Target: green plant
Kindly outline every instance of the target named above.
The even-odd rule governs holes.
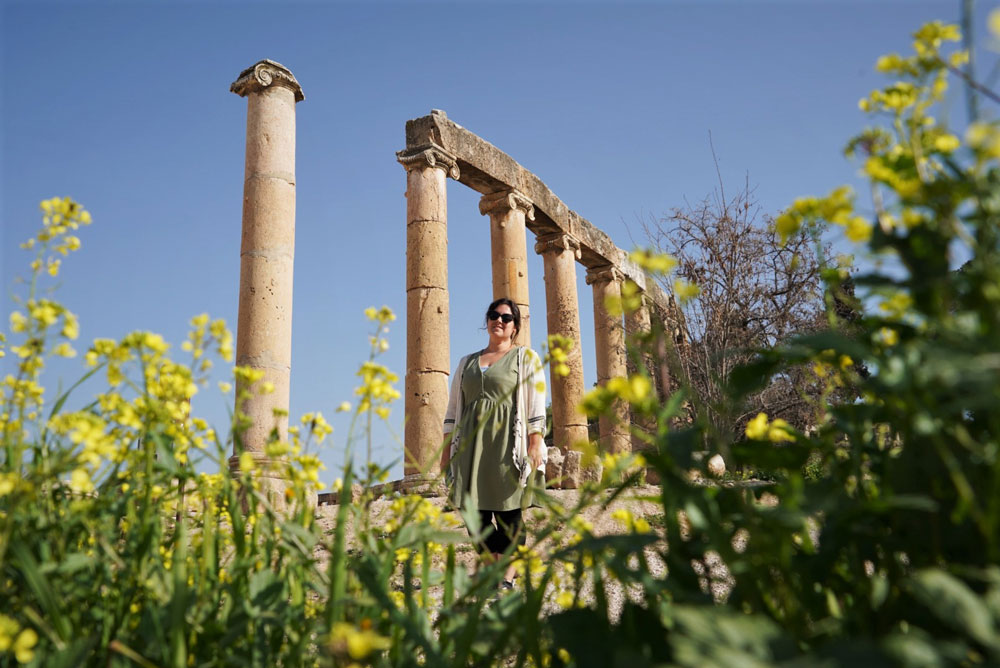
[[[211,351],[226,357],[232,344],[224,324],[197,317],[187,346],[191,364],[174,361],[164,340],[148,332],[92,344],[86,355],[90,376],[103,373],[105,389],[73,411],[74,391],[50,399],[37,381],[49,355],[71,355],[77,319],[39,290],[46,273],[59,273],[59,257],[80,245],[71,233],[90,216],[69,199],[47,200],[27,294],[11,319],[16,372],[3,379],[0,494],[0,665],[421,665],[642,666],[665,665],[994,665],[1000,662],[1000,289],[1000,126],[972,126],[964,144],[928,116],[956,62],[941,55],[941,44],[958,36],[952,27],[932,23],[917,32],[914,57],[889,56],[878,67],[901,78],[864,103],[890,120],[887,128],[866,130],[849,148],[863,159],[876,195],[872,220],[858,213],[848,189],[798,201],[774,222],[779,236],[841,224],[850,238],[899,261],[896,272],[877,270],[856,277],[863,303],[879,302],[847,331],[835,320],[844,280],[839,267],[825,270],[831,328],[764,353],[729,376],[728,397],[737,404],[790,366],[811,368],[824,384],[853,383],[861,400],[834,404],[820,396],[818,429],[808,435],[763,412],[748,422],[745,440],[731,448],[736,464],[775,476],[760,497],[750,488],[692,484],[688,473],[714,431],[703,419],[679,422],[686,390],[657,399],[644,369],[592,391],[583,405],[592,416],[624,400],[644,425],[645,459],[663,480],[656,513],[647,518],[619,506],[611,513],[619,531],[599,536],[584,515],[633,495],[640,460],[630,454],[604,457],[609,487],[585,486],[571,506],[540,492],[528,547],[469,573],[461,560],[470,542],[460,519],[419,496],[352,499],[353,468],[343,468],[334,531],[322,531],[306,501],[320,474],[312,449],[329,431],[320,414],[308,414],[287,444],[275,439],[267,447],[286,458],[291,511],[278,511],[255,487],[258,473],[247,460],[235,476],[226,463],[230,443],[190,413],[189,400],[203,381]],[[364,425],[388,411],[393,376],[375,361],[390,313],[373,309],[372,357],[362,365],[357,416]],[[495,586],[512,558],[520,569],[519,591],[498,597]],[[658,356],[670,334],[656,329],[634,342],[644,354]],[[268,391],[251,370],[236,369],[241,391]],[[637,252],[635,259],[655,272],[670,266],[665,258]],[[960,271],[951,270],[949,251],[959,247],[969,256]],[[384,473],[369,465],[359,483],[370,485]],[[194,461],[218,471],[198,474]]]

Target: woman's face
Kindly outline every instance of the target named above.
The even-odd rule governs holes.
[[[514,320],[504,323],[504,318],[502,317],[495,320],[488,320],[488,330],[491,337],[499,341],[507,340],[512,338],[515,328]],[[510,306],[506,304],[499,304],[495,310],[502,316],[505,314],[513,315]]]

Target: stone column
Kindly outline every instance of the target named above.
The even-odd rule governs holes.
[[[231,91],[248,99],[239,299],[236,351],[236,364],[263,372],[262,381],[251,388],[237,387],[237,393],[248,388],[251,396],[237,407],[254,422],[241,435],[242,449],[252,454],[266,480],[270,474],[280,478],[280,473],[269,473],[264,448],[273,429],[282,441],[287,440],[291,347],[295,206],[295,104],[304,99],[301,87],[289,70],[271,60],[263,60],[243,71],[231,87]],[[240,449],[236,444],[230,468],[238,469]],[[259,393],[264,382],[273,384],[273,393]]]
[[[491,224],[492,275],[493,283],[493,299],[507,297],[516,303],[521,313],[521,325],[517,340],[518,344],[531,346],[530,329],[529,292],[527,269],[526,220],[534,220],[534,208],[531,201],[514,188],[483,196],[479,205],[481,214],[490,216]]]
[[[573,348],[569,351],[566,363],[569,373],[563,376],[556,373],[553,366],[550,370],[550,379],[553,427],[553,442],[564,454],[579,442],[588,440],[587,419],[577,409],[584,395],[584,381],[575,264],[580,255],[580,245],[574,238],[563,234],[547,234],[536,239],[535,250],[543,258],[548,334],[564,336],[573,342]]]
[[[642,364],[654,388],[657,384],[656,377],[658,371],[655,358],[647,352],[652,342],[646,340],[651,330],[651,318],[647,296],[642,294],[640,307],[635,310],[625,314],[625,331],[628,342],[639,355],[638,362]],[[657,427],[655,419],[645,417],[637,418],[632,415],[632,425],[635,429],[643,431],[648,435],[654,435]],[[636,452],[647,449],[646,442],[637,435],[633,435],[630,440],[632,451]],[[639,365],[632,357],[628,357],[627,364],[627,373],[632,374],[641,372]]]
[[[412,490],[432,480],[440,473],[439,458],[443,440],[443,420],[448,401],[450,365],[449,326],[449,298],[447,282],[447,215],[446,178],[459,179],[459,172],[455,158],[437,145],[429,144],[397,153],[397,158],[407,171],[407,249],[406,254],[407,338],[405,383],[404,486]]]
[[[626,355],[622,317],[618,308],[616,316],[607,307],[608,301],[620,303],[622,273],[610,264],[588,269],[586,282],[593,286],[597,380],[599,385],[604,385],[610,378],[626,376]],[[628,428],[628,406],[620,401],[615,404],[613,415],[602,415],[599,420],[600,444],[605,451],[616,453],[630,450],[630,438]]]

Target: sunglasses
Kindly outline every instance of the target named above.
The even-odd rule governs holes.
[[[487,313],[488,320],[492,321],[501,320],[505,324],[512,322],[514,320],[514,316],[509,313],[500,313],[494,310],[492,310]]]

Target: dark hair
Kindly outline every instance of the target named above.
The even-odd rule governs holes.
[[[514,331],[511,340],[515,341],[520,329],[521,321],[521,315],[518,306],[510,298],[502,297],[491,302],[487,309],[484,318],[484,325],[488,330],[489,324],[488,316],[489,312],[494,310],[500,305],[506,305],[510,308],[513,318]]]

